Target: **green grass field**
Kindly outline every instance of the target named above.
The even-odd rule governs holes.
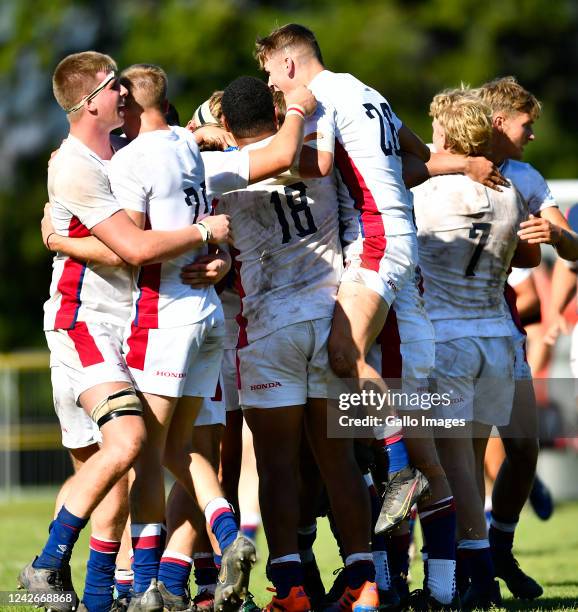
[[[517,537],[517,556],[523,568],[542,584],[545,592],[542,598],[535,602],[522,602],[511,599],[506,587],[502,585],[506,610],[578,610],[578,503],[559,505],[551,521],[542,523],[530,512],[524,512]],[[44,494],[25,498],[18,501],[0,502],[0,523],[1,527],[0,548],[0,590],[13,590],[16,585],[15,580],[19,570],[40,550],[45,540],[54,497]],[[320,529],[315,550],[326,588],[331,585],[333,570],[339,567],[336,549],[325,521],[320,521]],[[264,574],[264,561],[266,557],[265,539],[261,533],[258,540],[259,562],[252,575],[251,589],[260,605],[265,605],[272,595],[266,591],[267,583]],[[87,551],[87,529],[77,546],[72,565],[74,582],[81,595]],[[422,576],[421,563],[416,559],[412,566],[413,588],[420,587]],[[0,610],[34,610],[34,608],[0,606]]]

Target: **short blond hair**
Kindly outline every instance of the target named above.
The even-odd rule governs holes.
[[[167,98],[167,89],[168,81],[167,76],[164,70],[158,66],[150,64],[134,64],[123,70],[120,76],[122,84],[127,88],[134,99],[143,109],[147,109],[154,108],[162,111]]]
[[[268,57],[277,51],[283,48],[301,46],[307,48],[322,65],[323,63],[322,55],[319,45],[313,32],[304,26],[291,23],[293,24],[287,24],[274,30],[267,36],[258,38],[256,42],[255,57],[259,63],[260,67],[263,69]]]
[[[66,111],[72,108],[99,85],[97,74],[101,72],[107,73],[118,70],[115,62],[110,56],[94,51],[87,51],[69,55],[59,62],[54,72],[52,80],[54,95],[59,105]]]
[[[492,115],[490,107],[481,100],[474,96],[468,95],[457,98],[450,104],[441,109],[435,117],[444,131],[446,147],[454,153],[470,156],[487,156],[490,152],[493,132],[492,121]]]
[[[467,85],[462,85],[457,88],[450,88],[443,90],[434,96],[430,104],[429,115],[433,118],[437,118],[438,115],[453,105],[456,101],[465,97],[473,99],[475,95]]]
[[[493,113],[502,112],[507,115],[511,115],[515,113],[527,113],[531,116],[532,120],[536,120],[539,116],[541,111],[541,104],[535,96],[518,83],[517,79],[513,76],[508,76],[497,78],[484,84],[476,90],[481,99],[490,107]]]

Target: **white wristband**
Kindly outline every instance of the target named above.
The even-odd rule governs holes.
[[[289,105],[286,112],[286,116],[293,115],[300,115],[304,120],[306,116],[306,112],[304,107],[298,104],[292,104],[290,105]]]
[[[208,229],[205,225],[200,222],[198,223],[193,225],[199,232],[201,234],[202,242],[206,243],[209,239],[209,235],[210,233]]]

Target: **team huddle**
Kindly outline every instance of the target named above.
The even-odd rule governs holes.
[[[187,129],[168,124],[167,75],[157,66],[137,63],[118,74],[114,60],[98,52],[82,52],[63,58],[52,77],[55,97],[69,118],[70,134],[50,161],[43,241],[56,255],[43,325],[50,351],[55,409],[76,471],[60,492],[45,547],[18,577],[21,588],[55,594],[45,607],[55,610],[227,611],[256,608],[247,588],[256,553],[254,541],[238,530],[239,438],[243,419],[251,430],[259,480],[259,503],[269,554],[266,573],[276,592],[265,608],[269,612],[487,609],[501,603],[498,576],[516,597],[531,600],[543,594],[540,585],[521,570],[512,552],[516,523],[533,484],[538,451],[536,405],[525,355],[525,337],[506,278],[512,266],[531,268],[540,263],[540,243],[551,243],[565,260],[578,260],[578,243],[537,170],[520,161],[541,104],[511,77],[440,93],[432,100],[433,144],[428,148],[396,115],[386,98],[351,75],[327,71],[313,32],[291,23],[256,41],[256,57],[269,82],[241,76],[198,108]],[[412,402],[388,407],[395,419],[391,427],[373,427],[371,440],[332,435],[328,425],[336,412],[335,390],[345,383],[354,393],[387,395],[394,379],[407,395],[452,397],[438,407]],[[327,593],[313,553],[317,517],[327,514],[344,566]],[[507,454],[494,487],[490,528],[484,513],[484,451],[493,426],[499,430]],[[408,584],[409,513],[416,506],[423,534],[424,586],[410,594]],[[91,521],[91,534],[85,586],[80,602],[72,585],[69,561],[80,532]],[[454,436],[434,424],[448,419],[462,424]],[[176,482],[165,500],[164,467]],[[199,594],[191,599],[188,585],[192,569]],[[413,425],[426,407],[429,425]]]

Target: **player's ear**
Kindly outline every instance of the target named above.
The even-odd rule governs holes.
[[[286,71],[287,75],[289,78],[293,78],[295,74],[295,64],[294,60],[290,57],[286,57],[284,60],[284,64]]]
[[[223,113],[220,120],[226,132],[231,132],[231,130],[229,125],[227,119]]]
[[[497,113],[493,115],[492,121],[493,127],[501,132],[503,129],[505,119],[505,115],[502,113]]]

